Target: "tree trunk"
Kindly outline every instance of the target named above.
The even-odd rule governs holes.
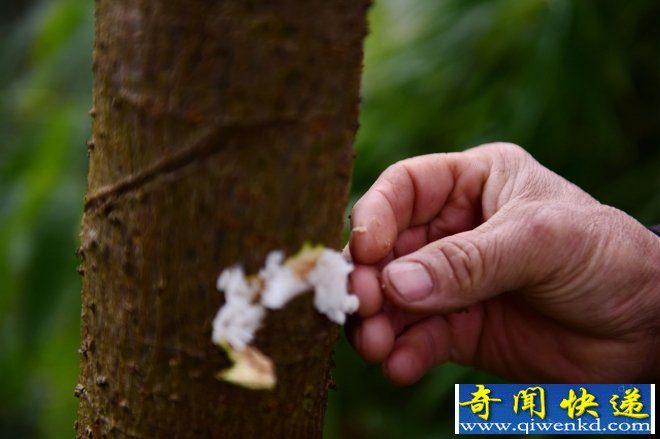
[[[352,164],[352,144],[357,125],[362,49],[368,0],[274,0],[258,2],[247,0],[97,0],[94,63],[93,139],[89,143],[90,167],[81,236],[83,286],[80,383],[75,389],[80,401],[77,435],[84,438],[119,437],[152,438],[263,437],[312,438],[321,436],[336,326],[314,311],[308,294],[269,316],[254,345],[274,359],[279,381],[274,391],[249,390],[216,380],[215,374],[230,364],[225,354],[211,343],[211,322],[224,297],[214,287],[221,269],[240,261],[248,273],[258,270],[269,250],[280,249],[291,255],[306,241],[338,247]]]

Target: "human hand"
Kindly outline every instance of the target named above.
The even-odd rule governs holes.
[[[515,380],[526,382],[625,382],[657,379],[660,317],[660,239],[622,211],[600,204],[582,190],[537,163],[528,153],[513,144],[488,144],[460,153],[426,155],[405,160],[388,168],[353,208],[349,253],[356,267],[350,278],[350,289],[360,297],[359,316],[347,330],[353,346],[369,362],[382,362],[385,375],[397,384],[409,384],[421,378],[432,366],[448,361],[482,368]]]

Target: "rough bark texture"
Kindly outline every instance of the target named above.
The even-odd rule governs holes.
[[[338,247],[351,170],[352,143],[357,126],[359,84],[368,0],[226,0],[97,0],[94,78],[93,139],[89,142],[90,166],[80,249],[84,277],[81,340],[81,377],[75,393],[80,399],[77,437],[195,438],[320,437],[336,327],[314,311],[309,297],[299,299],[284,310],[270,315],[255,344],[274,359],[280,381],[274,391],[251,391],[215,380],[215,373],[229,365],[226,356],[210,342],[211,320],[223,300],[214,284],[222,268],[241,261],[249,273],[261,266],[268,251],[279,248],[293,254],[306,241]]]

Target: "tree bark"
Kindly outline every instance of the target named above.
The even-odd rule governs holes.
[[[222,351],[211,343],[211,322],[224,297],[214,287],[220,270],[240,261],[248,273],[258,270],[269,250],[280,249],[291,255],[306,241],[338,247],[352,166],[352,144],[357,127],[359,87],[368,0],[255,0],[97,0],[94,69],[93,137],[89,143],[90,166],[79,254],[82,260],[83,286],[80,383],[75,391],[80,400],[77,434],[79,438],[123,437],[150,438],[264,437],[311,438],[321,436],[336,326],[314,311],[309,295],[292,302],[285,310],[271,313],[256,340],[256,346],[275,361],[279,381],[274,391],[253,391],[219,381],[213,376],[230,363]]]

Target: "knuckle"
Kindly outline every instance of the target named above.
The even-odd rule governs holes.
[[[474,291],[475,287],[480,284],[484,274],[484,256],[481,249],[476,245],[470,241],[461,239],[458,237],[452,237],[452,239],[445,240],[437,247],[438,257],[443,261],[446,268],[446,273],[437,273],[437,275],[448,275],[451,281],[461,293],[469,293]],[[448,283],[440,279],[436,279],[437,282]]]
[[[492,149],[495,154],[507,158],[520,158],[529,156],[526,150],[520,146],[516,144],[508,142],[495,142],[484,145],[488,148]]]
[[[383,179],[389,183],[396,183],[400,174],[404,170],[405,166],[405,161],[408,159],[404,159],[391,164],[383,171],[381,175],[382,179]]]
[[[567,275],[560,261],[580,261],[589,256],[584,253],[587,249],[584,244],[587,239],[587,229],[578,218],[574,208],[557,204],[546,205],[535,207],[527,217],[526,224],[522,226],[527,228],[526,239],[536,244],[528,247],[529,256],[532,260],[536,260],[542,266],[547,278],[558,277],[563,271]]]
[[[547,245],[551,245],[555,243],[565,243],[568,237],[574,237],[575,230],[573,218],[567,210],[558,205],[549,205],[546,203],[535,203],[531,206],[531,210],[526,222],[531,235],[542,243]]]
[[[497,142],[492,145],[501,151],[506,152],[512,154],[527,154],[527,152],[520,146],[516,144],[508,142]]]

